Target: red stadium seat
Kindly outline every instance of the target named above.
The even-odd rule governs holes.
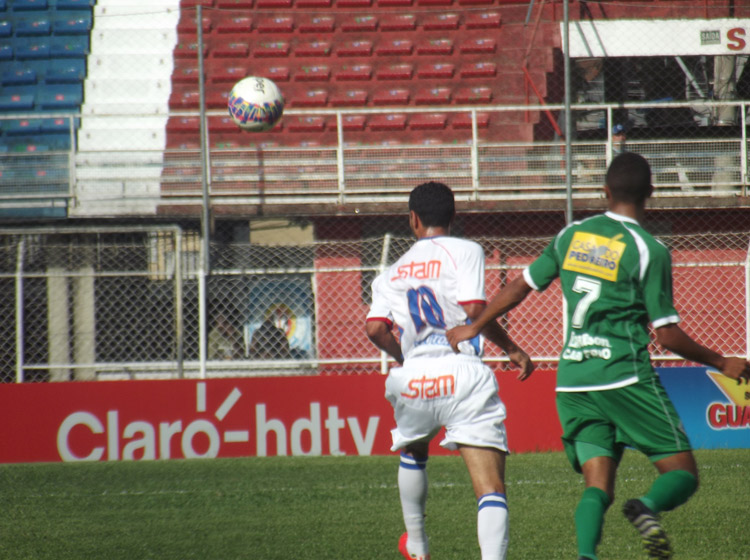
[[[218,21],[214,29],[215,32],[220,34],[233,33],[239,34],[251,32],[253,27],[253,21],[251,17],[242,16],[240,17],[234,17]]]
[[[315,90],[308,90],[301,94],[292,97],[292,105],[296,107],[322,107],[326,106],[328,98],[328,91],[321,89]]]
[[[335,49],[337,56],[342,57],[366,57],[371,55],[373,50],[373,45],[372,41],[364,40],[358,40],[354,41],[348,41],[338,45]]]
[[[216,58],[247,58],[249,51],[249,44],[246,42],[229,42],[227,43],[221,43],[213,48],[211,55]]]
[[[414,0],[377,0],[378,6],[381,7],[405,7],[412,6]]]
[[[451,13],[447,13],[445,14],[439,14],[426,18],[423,24],[423,28],[426,30],[453,30],[458,29],[460,22],[459,14]]]
[[[452,93],[450,88],[446,87],[438,87],[436,88],[422,89],[417,92],[415,96],[415,103],[419,105],[444,105],[450,103]]]
[[[200,121],[199,117],[171,117],[166,126],[167,132],[180,133],[198,133],[200,129]]]
[[[326,126],[326,119],[322,116],[296,116],[285,118],[285,122],[287,129],[293,132],[321,132],[325,130]]]
[[[417,70],[417,77],[421,79],[451,79],[455,73],[455,64],[439,62],[435,63],[428,63],[419,66]]]
[[[223,9],[249,9],[253,8],[253,0],[217,0],[217,7]]]
[[[440,130],[446,128],[447,119],[447,115],[442,113],[431,113],[427,114],[414,114],[409,120],[409,127],[414,130]]]
[[[297,0],[296,5],[301,8],[329,8],[332,4],[332,0]]]
[[[290,51],[290,46],[289,42],[283,41],[268,41],[256,44],[252,54],[255,57],[279,57],[288,58]]]
[[[345,131],[357,131],[364,130],[366,123],[366,117],[363,115],[342,115],[342,129]]]
[[[292,33],[294,30],[294,19],[291,17],[275,17],[263,19],[257,22],[256,29],[259,33],[270,33],[277,34]]]
[[[492,90],[488,87],[466,87],[458,90],[454,99],[456,103],[463,104],[486,104],[491,102],[492,98]]]
[[[463,78],[471,78],[494,77],[497,73],[497,65],[493,62],[474,62],[467,66],[460,69],[460,76]]]
[[[218,83],[235,83],[249,74],[246,64],[241,62],[232,60],[230,65],[214,64],[210,65],[207,78],[209,82]]]
[[[416,50],[418,55],[436,55],[445,56],[453,54],[453,40],[446,38],[441,39],[431,39],[418,44]]]
[[[360,107],[367,105],[368,93],[366,90],[346,90],[344,91],[338,92],[331,96],[330,102],[332,106],[337,107],[357,106]]]
[[[271,8],[282,9],[287,9],[291,8],[293,4],[293,0],[256,0],[256,7],[260,9],[267,9]]]
[[[378,26],[378,20],[375,16],[369,15],[358,16],[347,19],[341,25],[341,29],[346,32],[371,32],[376,30]]]
[[[404,63],[399,63],[385,66],[380,68],[376,71],[376,78],[379,80],[410,80],[414,73],[414,68],[412,64]]]
[[[467,29],[490,29],[499,27],[501,23],[501,13],[493,13],[481,12],[479,13],[469,13],[466,17],[465,25]]]
[[[404,39],[396,39],[394,40],[387,40],[377,44],[375,50],[376,55],[381,56],[407,56],[412,54],[414,48],[412,41]]]
[[[313,82],[328,81],[331,75],[331,71],[330,67],[322,65],[316,65],[314,66],[302,66],[294,73],[294,80],[297,81]]]
[[[374,131],[394,131],[403,130],[406,128],[407,116],[403,114],[382,114],[374,115],[369,121],[367,127]]]
[[[375,105],[405,105],[409,102],[410,94],[407,89],[388,89],[386,90],[381,90],[374,93],[372,100]]]
[[[496,50],[496,41],[491,38],[477,38],[475,39],[471,39],[461,44],[460,48],[460,52],[464,54],[485,54],[494,53]]]
[[[330,42],[316,40],[314,41],[301,43],[296,46],[294,50],[294,55],[301,57],[322,57],[329,56],[332,50],[332,46]]]
[[[416,27],[416,17],[411,14],[398,14],[393,16],[383,17],[380,27],[382,31],[413,31]]]
[[[298,23],[298,31],[301,33],[332,33],[335,28],[335,18],[331,16],[316,16]]]
[[[341,81],[367,81],[371,79],[373,71],[372,66],[368,64],[356,64],[354,65],[343,65],[336,70],[334,75],[336,80]]]
[[[282,66],[272,66],[262,73],[262,75],[276,82],[288,82],[290,79],[290,72],[289,68]]]

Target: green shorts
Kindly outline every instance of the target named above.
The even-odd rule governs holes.
[[[580,392],[558,392],[556,396],[558,414],[563,431],[562,439],[567,456],[576,471],[581,472],[581,461],[577,450],[583,451],[584,461],[594,456],[609,456],[619,462],[625,447],[630,446],[644,453],[653,461],[681,452],[691,450],[689,441],[676,410],[658,378],[611,390]]]

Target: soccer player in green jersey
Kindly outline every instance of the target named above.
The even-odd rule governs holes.
[[[533,290],[542,291],[559,277],[567,311],[567,330],[557,372],[556,401],[565,451],[575,471],[582,472],[586,486],[575,512],[579,559],[595,559],[605,513],[614,498],[616,468],[627,445],[647,454],[659,473],[649,491],[643,496],[626,501],[623,514],[639,531],[649,558],[671,558],[671,547],[659,520],[659,514],[685,503],[698,487],[698,470],[689,442],[676,411],[651,364],[648,351],[650,323],[661,346],[689,360],[711,366],[738,382],[750,380],[750,364],[743,358],[723,356],[691,339],[678,325],[680,319],[672,301],[671,259],[667,248],[640,226],[646,201],[653,192],[649,163],[640,155],[628,151],[614,158],[607,171],[605,189],[609,211],[566,226],[524,273],[501,290],[472,324],[456,327],[446,334],[452,346],[479,333],[486,324],[515,307]]]

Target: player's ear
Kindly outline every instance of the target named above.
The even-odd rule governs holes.
[[[411,229],[416,233],[416,232],[419,227],[421,222],[420,221],[419,217],[415,211],[414,210],[410,210],[409,217],[409,221]]]
[[[611,192],[609,187],[605,182],[604,187],[605,198],[610,201],[612,197]]]

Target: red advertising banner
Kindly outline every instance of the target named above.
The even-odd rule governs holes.
[[[5,385],[0,386],[0,462],[103,461],[256,456],[313,455],[367,455],[391,453],[392,409],[384,397],[384,376],[376,375],[269,378],[231,378],[194,380],[81,382]],[[515,371],[498,373],[500,392],[508,411],[507,429],[512,452],[560,450],[560,428],[554,408],[554,371],[538,371],[523,384],[515,379]],[[437,437],[432,452],[447,453],[437,446]]]

